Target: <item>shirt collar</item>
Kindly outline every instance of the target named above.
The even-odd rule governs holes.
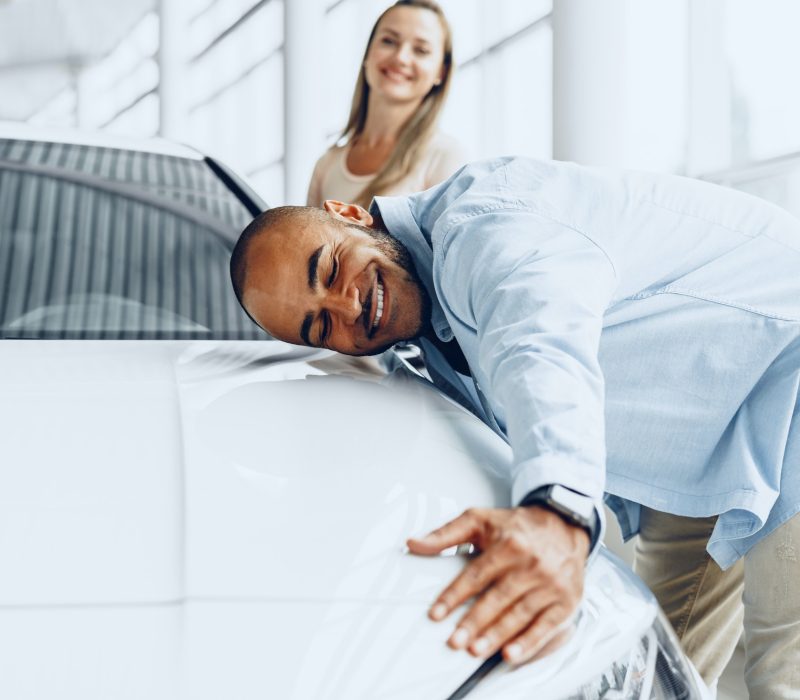
[[[381,196],[374,198],[370,207],[370,214],[379,213],[388,232],[408,250],[414,264],[417,274],[425,287],[431,302],[431,326],[436,334],[442,341],[447,342],[453,339],[453,334],[436,293],[433,278],[433,252],[430,238],[421,230],[413,213],[409,197],[391,197]]]

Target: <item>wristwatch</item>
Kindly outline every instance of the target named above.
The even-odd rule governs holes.
[[[599,536],[599,520],[594,501],[589,497],[558,484],[550,484],[533,490],[520,502],[519,506],[542,506],[554,512],[564,519],[567,523],[581,527],[587,531],[590,539],[590,550],[591,552]]]

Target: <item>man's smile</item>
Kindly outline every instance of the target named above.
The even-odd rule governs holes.
[[[376,271],[372,288],[368,292],[364,305],[364,316],[363,321],[368,338],[372,339],[381,326],[381,322],[383,318],[385,306],[385,290],[384,285],[379,273]]]

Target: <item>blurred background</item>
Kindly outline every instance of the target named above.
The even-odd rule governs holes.
[[[800,3],[788,0],[474,0],[440,0],[454,30],[457,70],[441,127],[465,143],[472,158],[513,153],[700,176],[753,191],[800,213],[800,160],[800,94],[795,68],[800,65]],[[191,145],[220,159],[244,174],[270,204],[303,203],[314,160],[336,139],[346,120],[355,77],[371,25],[390,0],[0,0],[0,119],[142,136],[159,135]]]

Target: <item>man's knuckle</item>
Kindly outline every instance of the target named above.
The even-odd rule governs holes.
[[[479,523],[482,519],[482,509],[474,507],[470,507],[463,512],[462,517],[467,521],[474,526]]]
[[[514,553],[517,554],[527,553],[529,548],[527,539],[523,533],[516,529],[508,532],[505,538],[506,545],[509,550]]]
[[[475,565],[473,565],[466,568],[463,573],[464,580],[466,581],[471,588],[482,585],[486,577],[484,567]]]
[[[518,615],[530,621],[540,612],[540,603],[537,597],[531,596],[525,596],[516,606]]]
[[[521,585],[514,579],[509,577],[505,577],[498,582],[493,589],[494,594],[498,600],[506,601],[515,598]]]

